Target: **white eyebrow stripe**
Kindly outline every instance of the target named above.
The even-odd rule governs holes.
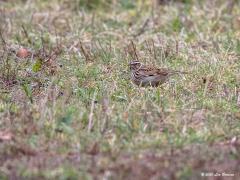
[[[140,62],[131,62],[131,64],[140,64]]]

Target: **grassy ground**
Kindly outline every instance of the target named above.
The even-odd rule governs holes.
[[[167,179],[199,179],[203,173],[219,173],[223,179],[222,173],[235,174],[230,179],[240,179],[240,97],[239,90],[240,83],[240,1],[206,1],[176,1],[159,3],[148,1],[85,1],[81,0],[67,1],[62,0],[10,1],[0,1],[0,26],[1,30],[0,61],[0,179]],[[128,63],[137,56],[143,63],[179,70],[187,71],[191,74],[173,77],[160,88],[139,88],[131,84]],[[24,58],[19,49],[22,47],[28,50],[28,56]]]

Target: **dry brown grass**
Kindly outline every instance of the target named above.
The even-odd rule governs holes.
[[[122,0],[106,4],[99,2],[93,6],[90,1],[75,0],[71,3],[67,1],[38,1],[0,1],[0,28],[1,32],[0,63],[0,179],[109,179],[199,179],[202,173],[235,173],[233,179],[239,178],[239,129],[240,125],[239,96],[239,65],[240,52],[239,31],[240,23],[239,18],[240,8],[239,1],[173,1],[169,2],[161,1],[159,6],[148,1],[135,1]],[[130,83],[128,63],[134,57],[145,63],[190,72],[189,75],[171,78],[164,86],[157,88],[139,88]],[[18,58],[17,53],[20,47],[26,48],[30,54],[25,58]],[[131,42],[136,46],[133,50]]]

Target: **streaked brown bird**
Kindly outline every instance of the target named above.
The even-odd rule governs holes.
[[[156,87],[164,83],[168,80],[170,76],[177,74],[187,74],[187,72],[184,72],[171,70],[164,68],[159,68],[148,66],[147,66],[143,64],[137,60],[134,60],[129,63],[131,74],[131,78],[132,82],[138,86],[142,87],[153,86],[151,87]]]

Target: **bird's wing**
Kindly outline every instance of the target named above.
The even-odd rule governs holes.
[[[144,76],[167,76],[169,74],[167,69],[162,68],[160,69],[148,67],[146,68],[142,68],[139,70],[139,74],[143,75]]]
[[[164,68],[158,68],[157,70],[157,74],[163,76],[168,76],[170,71],[168,69]]]

